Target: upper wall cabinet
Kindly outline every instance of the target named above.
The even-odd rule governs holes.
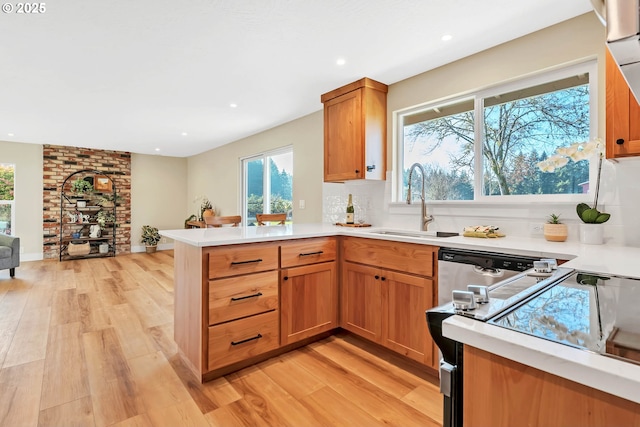
[[[615,158],[635,156],[640,156],[640,106],[633,95],[618,67],[607,49],[606,54],[606,158]]]
[[[348,180],[361,179],[384,180],[386,172],[386,99],[388,86],[368,78],[364,78],[322,95],[321,100],[324,105],[324,182],[340,182]]]

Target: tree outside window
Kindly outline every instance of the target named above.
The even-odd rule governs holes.
[[[12,228],[13,221],[14,197],[15,187],[14,183],[15,175],[15,165],[11,164],[0,163],[0,233],[13,235]]]
[[[589,162],[572,163],[554,173],[544,173],[536,165],[551,156],[558,149],[590,138],[590,106],[592,93],[589,82],[589,73],[581,72],[576,74],[514,90],[493,90],[490,96],[478,94],[474,97],[450,104],[437,105],[403,116],[403,194],[406,194],[408,169],[413,162],[421,163],[426,170],[427,198],[431,200],[469,200],[485,196],[537,195],[582,193],[588,191],[589,173]],[[481,180],[473,175],[481,171]]]
[[[255,223],[256,213],[287,213],[290,220],[293,205],[292,188],[293,175],[292,166],[293,154],[291,149],[273,152],[243,160],[245,194],[244,195],[244,215],[247,219],[246,223],[250,225]]]

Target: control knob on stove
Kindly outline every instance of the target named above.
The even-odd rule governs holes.
[[[487,286],[479,285],[468,285],[467,287],[468,291],[474,293],[475,301],[480,304],[484,304],[489,302],[489,294]]]
[[[453,305],[456,310],[464,310],[462,311],[475,310],[476,306],[474,295],[474,293],[469,291],[453,290]]]

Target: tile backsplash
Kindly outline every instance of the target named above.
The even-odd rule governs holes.
[[[569,226],[569,240],[579,241],[579,220],[575,212],[576,203],[572,202],[548,203],[442,202],[427,202],[428,213],[434,216],[435,220],[429,226],[429,230],[446,231],[460,231],[467,225],[496,225],[507,235],[538,238],[543,239],[542,234],[536,231],[536,227],[544,223],[550,213],[560,214],[562,221]],[[323,222],[328,223],[344,222],[348,194],[352,193],[356,220],[364,217],[364,221],[378,227],[419,230],[420,226],[420,204],[391,203],[391,173],[387,172],[387,181],[356,181],[343,183],[323,183]],[[605,225],[605,239],[607,243],[629,246],[640,247],[640,159],[629,159],[617,163],[609,162],[603,171],[598,208],[611,214],[611,218]]]

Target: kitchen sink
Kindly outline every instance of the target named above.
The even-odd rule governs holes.
[[[414,232],[410,231],[386,230],[377,230],[375,231],[371,231],[371,234],[385,235],[392,236],[404,237],[423,238],[441,238],[457,236],[460,234],[456,232],[432,231],[418,231]]]

